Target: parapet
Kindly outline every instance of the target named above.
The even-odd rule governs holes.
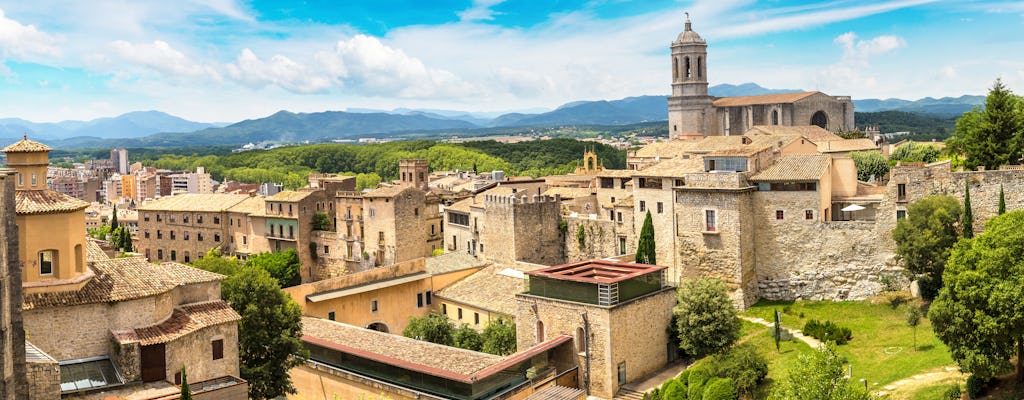
[[[561,198],[559,194],[555,194],[554,196],[540,195],[524,196],[518,196],[514,194],[506,195],[492,195],[484,194],[484,200],[485,206],[493,204],[505,205],[528,204],[551,203],[558,204],[561,202]]]

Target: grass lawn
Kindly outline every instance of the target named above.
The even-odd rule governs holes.
[[[887,304],[872,304],[867,301],[851,301],[843,302],[821,301],[777,302],[761,301],[741,314],[745,316],[762,318],[773,322],[773,311],[788,309],[782,316],[782,325],[792,329],[801,329],[807,320],[816,319],[823,322],[829,320],[852,330],[853,338],[849,343],[838,347],[838,351],[853,364],[853,381],[866,378],[872,391],[877,390],[889,383],[940,367],[954,365],[947,347],[936,338],[927,319],[922,319],[917,329],[917,350],[913,349],[914,338],[913,328],[906,325],[903,309],[893,309]],[[770,366],[769,377],[778,379],[795,360],[799,351],[809,351],[809,346],[789,342],[789,353],[784,346],[782,355],[777,354],[768,327],[764,327],[764,333],[748,337],[769,358]],[[744,338],[758,326],[754,324],[744,324]]]

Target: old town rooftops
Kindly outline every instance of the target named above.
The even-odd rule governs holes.
[[[542,268],[539,264],[515,263],[511,264],[497,264],[489,266],[475,273],[436,292],[435,297],[446,299],[488,311],[499,313],[509,316],[514,315],[516,310],[515,295],[523,291],[525,283],[523,273]]]
[[[219,212],[227,210],[236,205],[251,197],[246,194],[181,194],[176,196],[165,197],[155,200],[145,202],[138,206],[136,210],[143,211],[174,211],[197,212]]]
[[[749,178],[749,181],[776,182],[817,181],[821,179],[831,166],[831,157],[827,155],[790,155],[779,159],[770,167]]]
[[[661,271],[668,267],[661,266],[601,260],[588,260],[529,271],[525,274],[532,276],[544,277],[559,280],[566,280],[589,283],[603,284],[614,283],[651,273]]]
[[[25,135],[22,140],[5,147],[0,151],[7,153],[17,153],[40,152],[47,152],[53,150],[49,146],[27,139],[27,135]]]
[[[116,340],[120,343],[136,342],[144,346],[169,342],[203,328],[228,323],[236,322],[241,319],[240,315],[231,308],[225,301],[215,300],[206,302],[189,304],[175,307],[169,318],[155,325],[127,330],[112,332]]]
[[[51,190],[15,190],[16,207],[16,211],[18,215],[39,214],[65,213],[83,210],[89,207],[89,203]]]
[[[726,97],[717,99],[713,103],[714,107],[725,107],[750,105],[769,104],[790,103],[798,101],[816,94],[821,94],[821,92],[814,91],[812,92],[801,92],[748,96]]]

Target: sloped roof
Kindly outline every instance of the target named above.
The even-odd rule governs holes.
[[[98,262],[109,260],[109,256],[105,253],[96,240],[91,238],[87,238],[86,243],[86,251],[87,261],[95,263]]]
[[[265,199],[268,201],[293,202],[297,202],[302,200],[316,192],[316,190],[299,190],[297,191],[282,191],[275,194]]]
[[[158,324],[146,327],[137,328],[130,332],[122,332],[116,335],[120,341],[134,339],[144,346],[169,342],[203,328],[228,323],[236,322],[241,319],[240,315],[231,308],[226,301],[219,300],[206,302],[189,304],[173,308],[171,317]]]
[[[477,308],[510,316],[514,316],[516,309],[515,294],[523,292],[525,279],[500,273],[504,270],[509,269],[521,272],[531,271],[543,267],[537,265],[520,263],[512,264],[497,264],[489,266],[435,293],[438,298],[443,298]]]
[[[877,150],[878,148],[872,140],[864,138],[865,139],[849,139],[829,141],[818,143],[818,151],[822,153],[830,153],[854,151]]]
[[[609,169],[605,169],[597,174],[598,177],[615,178],[628,178],[632,176],[635,171],[629,170]]]
[[[770,135],[799,135],[815,143],[818,143],[823,141],[844,140],[843,138],[827,130],[815,125],[801,126],[771,125],[757,125],[752,127],[744,134],[749,135],[765,134]]]
[[[634,176],[659,177],[682,177],[688,173],[703,172],[704,168],[703,159],[699,157],[684,158],[680,157],[663,160],[638,171],[634,171]]]
[[[159,264],[151,264],[143,257],[118,258],[99,261],[91,266],[96,275],[79,290],[74,291],[25,294],[23,309],[27,310],[50,307],[112,302],[141,298],[163,293],[182,285],[223,280],[225,276],[190,267],[185,265],[171,262]]]
[[[811,92],[800,92],[751,96],[726,97],[715,100],[712,104],[716,107],[725,107],[751,105],[768,104],[791,103],[801,100],[815,94],[819,94],[822,92],[813,91]]]
[[[2,148],[2,151],[6,153],[16,153],[39,152],[47,152],[53,150],[49,146],[28,139],[26,134],[22,140]]]
[[[396,185],[392,186],[381,186],[365,194],[364,193],[364,197],[394,197],[398,195],[407,189],[411,189],[411,187]]]
[[[559,195],[563,199],[572,199],[589,196],[596,193],[597,189],[570,187],[549,187],[542,195],[550,196]]]
[[[770,167],[760,172],[749,178],[750,181],[773,182],[816,181],[822,177],[831,165],[831,157],[827,155],[790,155],[779,159]]]
[[[145,211],[179,211],[202,212],[218,212],[227,210],[245,200],[251,197],[246,194],[182,194],[145,202],[138,206],[136,210]]]
[[[710,136],[698,142],[696,146],[691,148],[690,152],[708,155],[709,156],[750,156],[775,146],[782,147],[802,137],[798,135],[752,135],[750,136]]]
[[[247,214],[258,214],[265,211],[265,198],[258,196],[252,196],[228,208],[226,211]]]
[[[36,214],[65,213],[83,210],[89,207],[89,203],[73,197],[50,190],[15,190],[16,208],[16,212],[21,215]]]
[[[636,150],[633,155],[635,157],[674,157],[685,152],[696,145],[700,141],[686,140],[680,140],[676,139],[662,142],[651,143]]]
[[[432,275],[438,275],[474,268],[482,267],[488,264],[488,261],[481,260],[470,254],[463,252],[451,252],[432,257],[427,257],[425,260],[426,271]]]

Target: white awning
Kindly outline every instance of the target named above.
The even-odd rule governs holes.
[[[855,204],[848,206],[841,209],[841,211],[846,212],[850,212],[863,210],[866,208],[865,207]]]

